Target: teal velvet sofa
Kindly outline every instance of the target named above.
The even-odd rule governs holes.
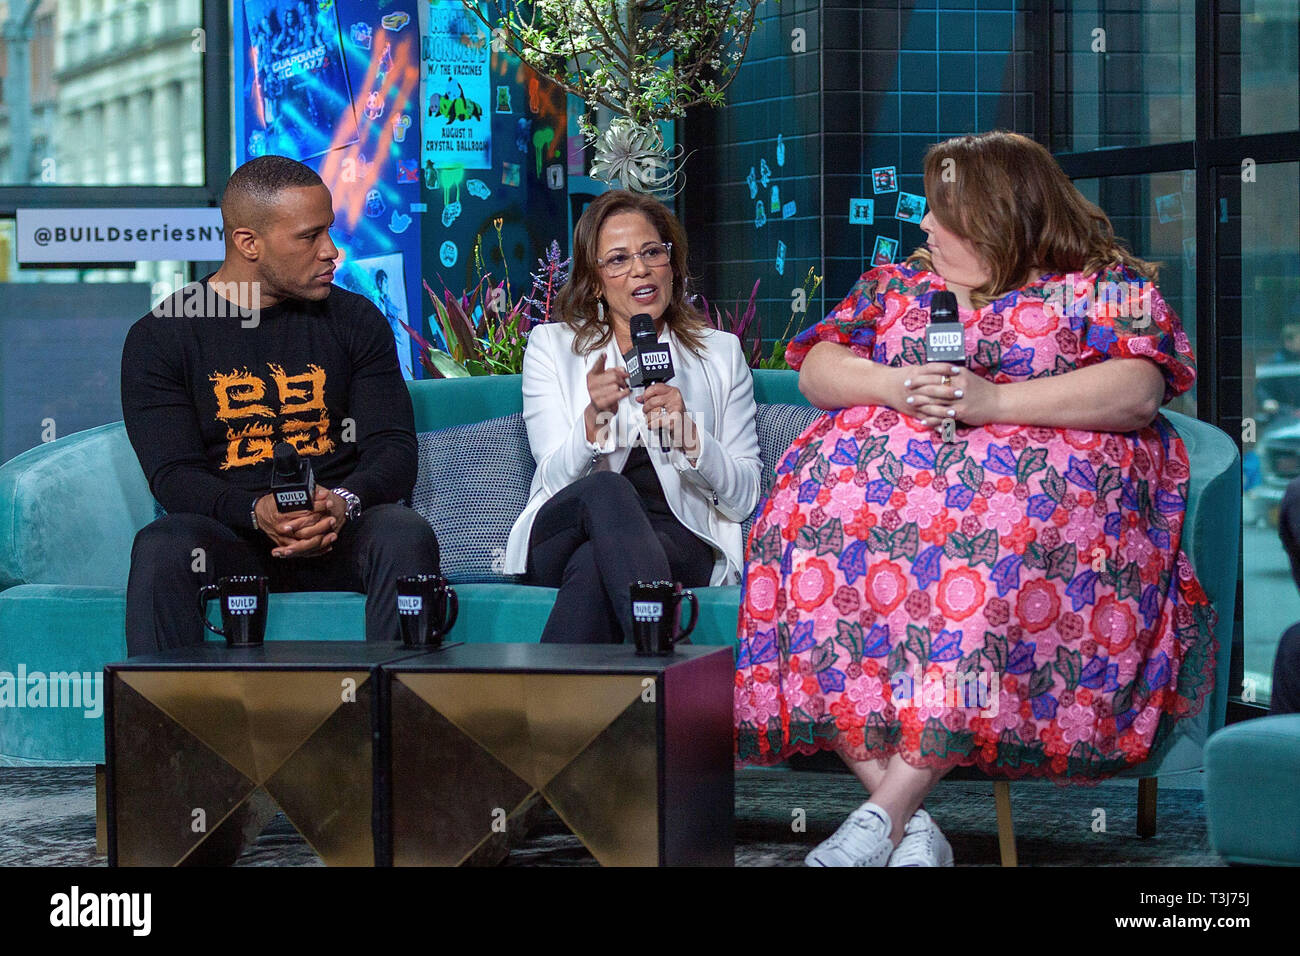
[[[0,675],[41,675],[50,694],[92,700],[104,664],[125,658],[125,592],[133,538],[158,512],[121,421],[78,432],[25,452],[0,468]],[[527,494],[532,465],[521,420],[522,404],[520,375],[409,382],[424,467],[435,431],[465,443],[464,427],[486,422],[505,423],[491,430],[517,466],[526,465],[521,487],[514,489],[521,508]],[[453,544],[440,529],[444,571],[456,584],[461,611],[454,633],[458,640],[513,642],[538,640],[554,601],[555,589],[522,585],[466,560],[459,575],[447,562]],[[95,763],[103,760],[102,717],[90,706],[0,708],[0,765]],[[267,639],[358,640],[364,636],[364,596],[346,591],[274,594],[269,603]],[[817,415],[798,391],[796,373],[760,371],[754,375],[760,437],[769,470],[792,439]],[[740,587],[697,588],[701,618],[691,638],[696,643],[734,643]],[[467,484],[452,496],[461,506],[438,509],[471,517],[482,507],[482,488]],[[415,493],[428,490],[430,475],[422,474]]]
[[[120,422],[76,433],[24,453],[0,467],[0,673],[98,674],[107,663],[125,657],[124,600],[131,545],[136,532],[155,517],[155,505]],[[1161,752],[1130,774],[1143,777],[1200,767],[1203,743],[1224,721],[1240,527],[1240,460],[1233,440],[1217,428],[1176,413],[1165,412],[1187,444],[1193,469],[1184,545],[1220,617],[1222,645],[1213,700],[1193,721],[1183,721]],[[0,765],[92,763],[103,760],[103,721],[72,707],[0,710]],[[539,637],[556,592],[492,579],[490,573],[458,576],[449,568],[462,602],[455,638],[474,641],[530,641]],[[417,432],[454,429],[518,414],[522,406],[519,376],[412,382]],[[363,633],[363,596],[348,593],[316,592],[272,596],[267,639],[360,639]],[[798,391],[795,372],[757,371],[754,378],[765,472],[774,466],[790,440],[816,415]],[[697,643],[724,644],[734,641],[740,588],[699,588],[701,621],[692,639]],[[463,510],[471,515],[482,503],[468,497]]]
[[[1281,714],[1236,723],[1213,734],[1205,748],[1207,822],[1211,845],[1224,860],[1232,864],[1300,866],[1300,731],[1300,714]]]

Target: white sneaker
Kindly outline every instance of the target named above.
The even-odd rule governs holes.
[[[836,867],[862,866],[884,867],[894,847],[890,838],[893,824],[887,811],[868,801],[852,813],[829,838],[810,851],[804,860],[807,866]]]
[[[888,867],[950,867],[955,865],[951,846],[931,816],[924,809],[918,809],[908,821],[901,841],[888,860]]]

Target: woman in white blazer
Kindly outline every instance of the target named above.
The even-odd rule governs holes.
[[[686,239],[679,222],[661,202],[644,195],[617,189],[601,195],[588,206],[575,227],[572,272],[556,303],[562,320],[532,329],[523,363],[523,413],[536,466],[528,503],[511,530],[506,553],[507,572],[525,574],[528,583],[560,588],[541,641],[568,643],[616,643],[631,639],[630,586],[637,581],[674,580],[688,587],[739,583],[743,559],[740,525],[758,503],[761,467],[756,432],[752,378],[736,336],[712,329],[687,300]],[[660,343],[668,343],[675,373],[669,383],[631,388],[623,356],[631,350],[630,317],[643,313],[652,317]]]

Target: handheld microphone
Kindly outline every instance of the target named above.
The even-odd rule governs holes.
[[[303,457],[287,442],[281,441],[274,446],[271,489],[278,510],[282,512],[311,509],[316,485],[310,460]]]
[[[963,327],[961,323],[955,294],[945,289],[934,293],[931,299],[931,314],[925,337],[926,358],[927,362],[945,362],[966,365]]]
[[[629,371],[629,386],[642,387],[669,381],[674,375],[673,362],[668,344],[659,342],[655,332],[653,320],[649,314],[641,313],[631,317],[630,324],[632,347],[624,356]],[[661,452],[668,453],[667,441],[661,428],[660,433]]]

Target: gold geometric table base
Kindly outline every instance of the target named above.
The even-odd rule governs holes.
[[[733,798],[731,700],[732,662],[728,649],[694,648],[671,660],[648,661],[621,647],[598,649],[549,645],[465,645],[433,657],[413,658],[385,667],[391,842],[393,865],[460,865],[509,824],[518,809],[535,794],[541,796],[602,866],[626,866],[689,863],[731,864]],[[589,657],[605,663],[603,668],[565,668],[569,656],[581,664]],[[498,656],[513,669],[488,670]],[[458,669],[458,661],[474,664],[472,669]]]
[[[133,662],[108,667],[107,725],[109,760],[109,865],[185,865],[233,862],[280,810],[327,865],[373,866],[376,858],[373,831],[374,785],[375,661],[410,654],[358,643],[358,648],[309,648],[305,656],[340,661],[333,669],[315,664],[297,669],[279,659],[293,654],[287,647],[266,653],[273,666],[228,669],[167,663],[157,669]],[[220,655],[222,650],[209,648],[192,654]]]

